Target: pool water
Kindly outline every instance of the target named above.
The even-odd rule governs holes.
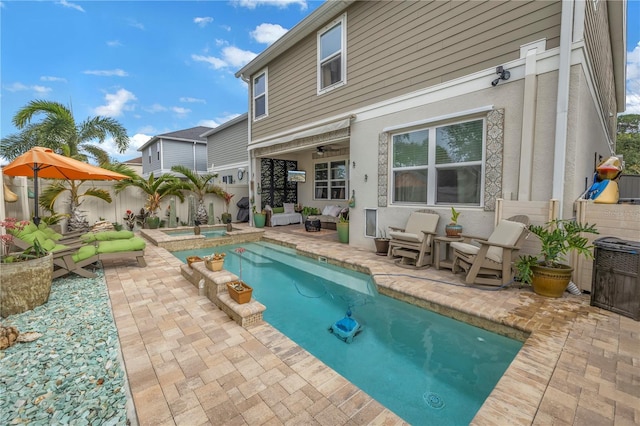
[[[222,229],[217,229],[215,230],[207,230],[201,231],[201,235],[202,235],[206,238],[215,238],[222,237],[226,236],[226,230]],[[188,230],[180,231],[164,231],[167,235],[172,236],[180,236],[195,235],[192,229]]]
[[[216,252],[227,252],[224,268],[236,274],[240,273],[240,256],[233,250],[240,245],[247,250],[242,256],[242,279],[254,288],[253,297],[265,305],[264,319],[273,326],[410,424],[460,425],[469,423],[522,346],[521,342],[490,332],[377,293],[374,284],[369,276],[296,255],[294,250],[263,242],[217,247]],[[328,331],[331,325],[345,316],[347,309],[364,328],[351,343],[345,343]],[[174,252],[175,256],[186,262],[186,256],[211,254],[209,249]]]

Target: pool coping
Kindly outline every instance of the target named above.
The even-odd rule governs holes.
[[[640,421],[640,393],[634,384],[639,376],[640,357],[637,353],[637,339],[640,334],[640,323],[606,310],[590,306],[588,295],[566,295],[560,299],[550,299],[536,295],[529,289],[510,288],[489,294],[467,286],[449,271],[438,271],[431,268],[413,273],[416,277],[402,276],[408,273],[385,258],[377,257],[375,253],[345,245],[307,237],[303,234],[285,233],[280,230],[265,230],[263,239],[291,247],[311,257],[321,257],[331,263],[372,274],[381,293],[389,292],[418,304],[423,303],[449,313],[456,312],[502,327],[511,327],[528,336],[518,354],[473,419],[472,424],[494,424],[507,421],[511,424],[578,424],[597,419],[599,424],[615,423],[630,424]],[[264,323],[248,328],[250,334],[292,368],[327,398],[333,399],[332,390],[325,387],[346,383],[336,371],[330,385],[321,385],[311,370],[326,377],[326,366],[309,355],[303,350],[268,324]],[[373,422],[388,421],[398,424],[386,409]],[[361,416],[357,414],[348,423],[360,425]],[[367,405],[369,415],[373,409],[373,405]],[[447,280],[456,285],[442,285]],[[174,258],[170,263],[181,262]]]

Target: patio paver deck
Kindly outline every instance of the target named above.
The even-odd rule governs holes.
[[[402,420],[266,323],[243,330],[180,275],[180,261],[164,249],[148,244],[146,251],[147,267],[141,268],[121,261],[105,263],[105,274],[139,425],[261,424],[350,425],[383,424],[405,424]],[[543,298],[526,289],[484,291],[463,286],[457,276],[430,268],[417,271],[400,268],[385,258],[368,251],[345,247],[330,236],[317,237],[283,228],[266,229],[264,237],[298,246],[299,250],[372,272],[381,292],[473,323],[488,321],[499,329],[506,326],[520,330],[514,334],[530,333],[522,349],[474,419],[473,424],[596,425],[640,425],[640,322],[589,305],[588,296],[566,296],[561,299]]]

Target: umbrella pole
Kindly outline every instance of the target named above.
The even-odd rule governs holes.
[[[36,226],[38,226],[40,222],[39,214],[38,197],[38,175],[39,167],[37,166],[33,169],[34,171],[34,214],[33,221]]]

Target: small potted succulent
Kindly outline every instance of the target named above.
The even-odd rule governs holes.
[[[445,226],[445,231],[447,236],[452,237],[458,237],[462,232],[462,226],[457,223],[460,212],[456,211],[454,207],[451,207],[451,222]]]
[[[226,255],[225,253],[214,253],[203,257],[206,268],[212,271],[219,271],[223,269],[224,259]]]

